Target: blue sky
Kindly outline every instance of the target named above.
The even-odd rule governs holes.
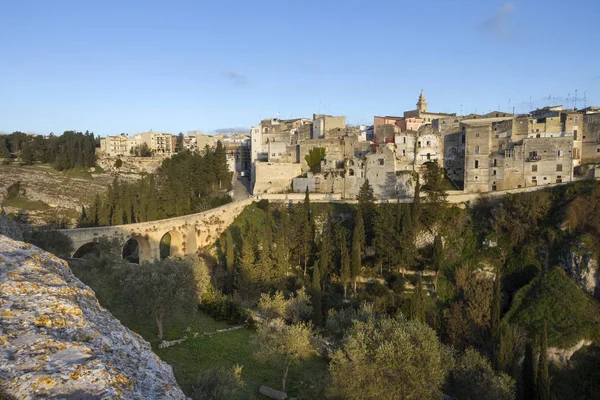
[[[423,87],[431,110],[443,112],[486,112],[492,109],[527,111],[530,97],[534,106],[565,103],[578,90],[577,106],[582,107],[585,90],[588,104],[600,105],[599,0],[552,1],[367,1],[291,0],[269,1],[40,1],[4,1],[0,13],[0,131],[60,132],[71,129],[92,131],[101,135],[150,130],[176,132],[197,129],[208,131],[232,127],[249,127],[266,117],[310,117],[314,111],[347,116],[349,123],[372,123],[373,115],[400,115],[405,110],[412,109]]]

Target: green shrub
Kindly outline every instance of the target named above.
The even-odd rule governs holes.
[[[21,181],[17,181],[13,183],[7,188],[6,200],[14,199],[15,198],[20,195],[21,191]]]
[[[537,336],[541,334],[544,321],[548,323],[548,337],[549,345],[564,348],[571,347],[582,339],[596,340],[600,338],[600,308],[594,300],[586,294],[560,269],[556,267],[546,274],[541,274],[529,284],[518,291],[513,301],[513,305],[505,317],[510,324],[518,324],[526,328],[530,335]]]
[[[201,372],[196,379],[192,387],[192,399],[197,400],[227,400],[242,395],[241,391],[244,387],[244,382],[242,378],[242,367],[237,365],[231,370],[222,368],[212,368]]]
[[[59,257],[64,258],[70,257],[73,250],[73,245],[70,238],[62,233],[54,230],[48,230],[44,231],[31,231],[24,234],[24,241],[32,244]]]
[[[264,211],[268,210],[269,206],[269,200],[265,199],[261,199],[261,200],[257,202],[257,207],[262,210]]]
[[[242,305],[240,300],[230,295],[225,295],[211,286],[203,293],[201,298],[200,309],[207,313],[215,319],[221,321],[226,321],[232,324],[241,324],[249,321],[249,315]]]

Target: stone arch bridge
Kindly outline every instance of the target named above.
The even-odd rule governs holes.
[[[85,228],[67,229],[59,230],[70,238],[73,244],[73,256],[84,246],[97,243],[103,238],[119,243],[122,252],[127,242],[131,239],[137,241],[139,252],[139,263],[160,259],[160,244],[163,237],[167,234],[171,235],[170,254],[176,256],[182,256],[196,253],[197,249],[214,243],[221,234],[245,208],[253,202],[255,198],[249,198],[244,200],[230,203],[220,207],[199,213],[162,220],[122,225]]]

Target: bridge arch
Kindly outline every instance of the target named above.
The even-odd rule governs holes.
[[[152,260],[152,253],[150,244],[149,239],[145,237],[140,235],[132,235],[123,245],[121,250],[123,259],[133,263],[140,263]]]
[[[88,255],[99,257],[100,256],[100,252],[99,243],[95,241],[94,241],[83,244],[73,253],[73,258],[82,258]]]
[[[186,252],[185,249],[186,245],[184,235],[180,231],[176,230],[170,230],[169,232],[165,233],[162,237],[160,241],[160,258],[162,259],[166,258],[170,256],[179,257],[184,257]]]

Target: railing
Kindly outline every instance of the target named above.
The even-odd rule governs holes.
[[[525,161],[530,162],[534,162],[539,161],[541,160],[541,156],[531,156],[527,157]]]

